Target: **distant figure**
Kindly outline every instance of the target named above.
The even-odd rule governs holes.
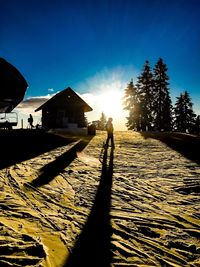
[[[33,123],[33,118],[31,114],[30,114],[28,120],[29,126],[32,130],[33,126],[34,128]]]
[[[8,121],[7,119],[5,123],[4,122],[5,129],[10,130],[12,129],[12,126]]]
[[[106,124],[107,138],[106,143],[106,147],[110,146],[109,145],[109,140],[111,140],[111,145],[114,149],[115,145],[114,147],[114,141],[113,132],[114,130],[112,122],[113,119],[111,118],[109,118]]]

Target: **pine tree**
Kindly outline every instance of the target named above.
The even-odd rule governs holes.
[[[137,86],[139,102],[140,110],[139,118],[140,122],[141,130],[145,131],[151,129],[153,120],[152,114],[153,108],[152,103],[153,83],[153,76],[150,68],[149,61],[146,61],[144,66],[143,71],[139,77],[138,78]]]
[[[181,132],[189,132],[191,133],[195,131],[195,125],[196,121],[195,120],[196,116],[193,110],[193,104],[190,97],[188,92],[186,90],[183,94],[182,92],[178,98],[177,96],[177,101],[176,101],[174,110],[175,116],[175,120],[174,122],[175,126],[175,130]]]
[[[156,64],[154,70],[154,90],[153,97],[154,117],[154,123],[155,129],[159,130],[160,131],[168,131],[172,129],[172,105],[168,87],[169,83],[168,82],[169,78],[167,74],[167,70],[168,70],[166,65],[161,58],[160,58]]]
[[[174,127],[175,131],[182,132],[186,131],[183,129],[185,129],[184,122],[184,103],[183,94],[181,93],[179,97],[175,97],[177,98],[176,104],[175,102],[174,113]]]
[[[98,129],[101,130],[105,130],[106,126],[106,117],[104,113],[102,111],[101,116],[99,122]]]
[[[128,84],[126,89],[125,90],[124,101],[123,103],[125,111],[126,109],[129,113],[129,117],[128,115],[127,120],[126,126],[127,126],[129,130],[134,130],[132,129],[138,130],[139,126],[139,107],[138,103],[137,90],[134,84],[132,79],[131,82]]]
[[[199,114],[196,118],[195,125],[195,132],[196,134],[200,134],[200,116]]]
[[[84,113],[80,114],[79,114],[77,118],[78,126],[78,127],[82,128],[83,127],[87,127],[88,123],[87,118]]]

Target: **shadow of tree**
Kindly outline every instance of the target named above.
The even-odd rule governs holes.
[[[102,172],[99,186],[97,192],[93,207],[86,223],[77,241],[71,254],[67,260],[64,266],[67,267],[93,266],[98,267],[106,267],[111,266],[112,257],[111,250],[111,241],[112,229],[110,221],[111,194],[112,183],[113,167],[113,149],[111,149],[109,160],[109,164],[107,164],[108,152],[106,148],[103,157],[102,168]]]
[[[18,129],[9,131],[5,130],[0,130],[1,149],[0,158],[0,169],[2,169],[21,162],[32,158],[49,151],[57,147],[66,145],[74,141],[75,141],[73,137],[69,137],[65,138],[60,136],[48,133],[42,130]]]
[[[200,148],[200,137],[197,136],[180,133],[166,133],[144,132],[139,133],[145,138],[151,138],[156,139],[164,143],[171,148],[182,154],[185,157],[197,163],[198,164],[200,164],[200,158],[199,154]]]
[[[41,174],[34,180],[29,184],[35,187],[38,187],[47,184],[52,180],[66,167],[75,159],[77,154],[75,153],[82,151],[88,144],[93,137],[94,136],[90,136],[86,137],[81,139],[83,140],[79,140],[75,145],[53,161],[53,162],[50,163],[41,168],[41,171],[40,169]]]

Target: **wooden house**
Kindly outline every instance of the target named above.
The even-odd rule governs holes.
[[[35,110],[36,112],[42,109],[42,127],[47,129],[58,128],[77,128],[86,127],[85,111],[86,112],[92,111],[92,108],[80,97],[69,87],[64,90],[58,93]]]

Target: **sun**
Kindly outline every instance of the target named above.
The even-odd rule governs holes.
[[[126,125],[127,112],[124,108],[123,103],[124,91],[123,89],[124,87],[121,82],[115,82],[111,83],[107,82],[108,83],[102,83],[102,85],[96,90],[91,94],[84,95],[84,97],[85,101],[89,103],[93,109],[93,111],[87,114],[87,118],[89,122],[100,120],[101,116],[102,111],[108,120],[109,116],[110,117],[114,118],[113,119],[114,130],[122,131],[127,130]]]
[[[123,97],[121,92],[113,90],[110,90],[110,91],[102,93],[103,94],[99,95],[99,103],[103,113],[105,114],[107,118],[110,117],[117,118],[122,115],[123,111],[123,107],[122,98]]]

